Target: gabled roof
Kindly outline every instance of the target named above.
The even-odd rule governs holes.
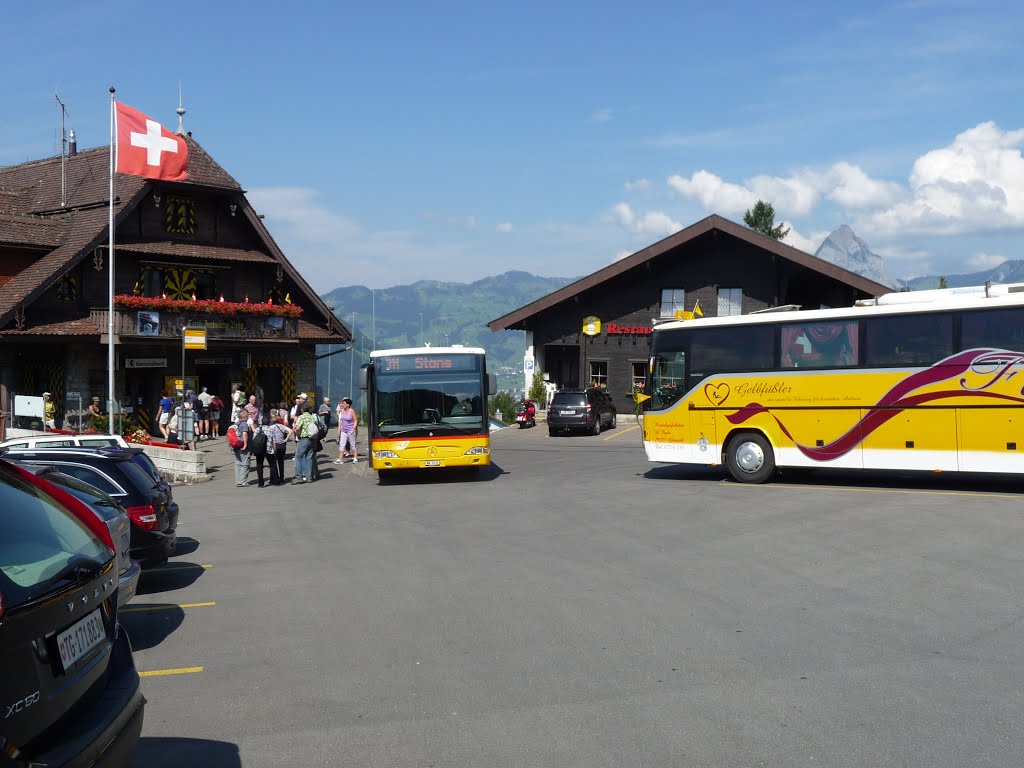
[[[514,311],[492,321],[488,325],[493,332],[511,328],[531,317],[600,284],[645,264],[667,252],[714,230],[732,236],[801,266],[835,279],[873,296],[891,292],[890,288],[728,220],[716,214],[713,214],[668,237]]]
[[[110,152],[107,146],[86,150],[65,158],[65,205],[61,205],[61,156],[57,156],[0,168],[0,245],[52,249],[0,288],[0,329],[7,325],[19,305],[29,304],[52,286],[61,275],[91,253],[94,248],[108,242]],[[305,295],[305,299],[322,315],[326,334],[337,333],[344,340],[350,340],[351,334],[286,258],[248,202],[241,203],[242,211],[260,236],[267,252],[199,244],[175,243],[115,243],[115,250],[208,260],[279,263]],[[189,181],[168,185],[185,190],[191,186],[244,194],[240,185],[191,136],[187,136]],[[149,191],[153,182],[140,177],[114,174],[114,201],[115,227]]]

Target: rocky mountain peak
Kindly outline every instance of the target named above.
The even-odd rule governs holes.
[[[849,225],[843,224],[829,235],[813,255],[850,271],[887,286],[896,286],[896,281],[888,275],[881,257],[871,251],[866,242],[857,236]]]

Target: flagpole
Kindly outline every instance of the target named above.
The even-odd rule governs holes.
[[[108,286],[108,433],[114,435],[114,380],[115,358],[114,334],[115,248],[114,215],[115,132],[115,88],[110,85],[110,156],[108,231],[109,235],[108,262],[109,277]]]

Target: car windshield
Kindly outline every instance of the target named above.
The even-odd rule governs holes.
[[[26,599],[46,593],[47,589],[60,581],[73,564],[92,568],[101,566],[113,556],[106,545],[73,514],[37,488],[5,468],[0,468],[0,573],[12,584],[26,593]]]
[[[383,437],[403,435],[427,434],[440,429],[449,434],[479,434],[486,431],[484,424],[484,404],[479,373],[473,372],[440,373],[383,374],[377,377],[377,402],[378,422],[375,426],[375,434]]]

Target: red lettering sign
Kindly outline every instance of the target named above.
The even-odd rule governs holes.
[[[651,335],[653,330],[651,326],[638,326],[634,325],[626,326],[613,323],[607,323],[605,327],[607,335]]]
[[[444,359],[424,357],[417,357],[415,360],[415,367],[418,369],[448,369],[452,368],[452,361],[449,359]]]

